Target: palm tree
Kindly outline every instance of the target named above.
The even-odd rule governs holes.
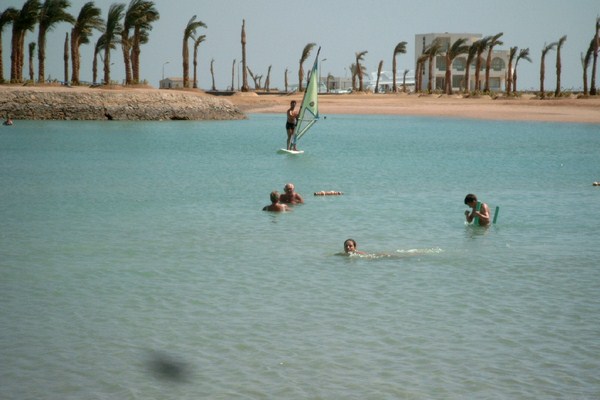
[[[33,63],[35,51],[36,43],[34,42],[30,42],[28,46],[29,54],[29,80],[33,82],[34,80],[34,67]]]
[[[394,49],[393,56],[393,63],[392,67],[393,71],[392,70],[393,76],[393,83],[392,90],[395,94],[397,92],[396,77],[397,64],[396,57],[397,54],[405,54],[406,52],[406,48],[407,42],[403,41],[397,44]]]
[[[97,63],[97,59],[99,55],[102,61],[102,51],[106,43],[106,35],[104,32],[99,38],[96,43],[94,49],[93,66],[92,70],[93,76],[92,81],[94,84],[97,83],[98,70]],[[111,49],[115,49],[116,47],[114,43],[110,43]]]
[[[231,86],[231,90],[234,91],[235,91],[235,84],[234,80],[235,76],[235,69],[236,59],[234,59],[232,65]]]
[[[479,47],[479,41],[474,41],[469,47],[467,54],[465,69],[465,76],[464,81],[465,89],[465,93],[470,93],[470,68],[474,58],[476,57]]]
[[[349,66],[350,73],[351,71],[352,83],[352,91],[356,91],[357,90],[357,86],[356,82],[357,78],[357,70],[356,65],[357,64],[353,63]]]
[[[270,90],[270,75],[271,73],[272,65],[269,65],[267,75],[265,82],[265,86],[264,87],[267,92],[271,91]]]
[[[503,45],[503,42],[498,39],[503,35],[503,31],[489,38],[487,47],[488,51],[487,55],[486,64],[485,82],[484,91],[489,93],[490,90],[489,81],[491,67],[492,57],[493,48],[497,45]]]
[[[64,66],[64,83],[67,84],[69,80],[68,78],[69,58],[69,34],[67,31],[66,33],[64,45],[64,52],[63,56]]]
[[[71,57],[72,71],[71,82],[75,85],[79,85],[80,65],[80,53],[79,49],[82,44],[89,44],[93,30],[97,30],[103,33],[105,23],[101,16],[101,12],[100,8],[94,6],[94,2],[91,1],[84,4],[80,11],[78,16],[71,31]]]
[[[406,93],[406,75],[408,74],[409,70],[410,69],[405,69],[403,72],[403,93]]]
[[[284,72],[284,81],[285,91],[287,94],[288,90],[288,69],[287,66]]]
[[[194,41],[194,47],[193,64],[194,68],[193,81],[193,88],[197,88],[198,87],[197,80],[197,68],[198,60],[197,62],[198,56],[198,48],[201,43],[205,41],[206,37],[206,35],[201,35],[199,36]],[[211,66],[212,68],[212,63]]]
[[[299,81],[298,88],[298,92],[303,92],[304,90],[302,84],[304,73],[303,64],[309,56],[311,51],[316,44],[317,43],[308,43],[303,49],[301,57],[299,61],[299,66],[298,77]]]
[[[38,33],[38,82],[44,82],[45,76],[45,60],[46,38],[47,32],[52,30],[57,23],[62,22],[74,23],[75,21],[73,16],[65,11],[66,9],[70,7],[70,2],[67,0],[45,0],[40,10],[39,16]]]
[[[379,85],[380,77],[383,66],[383,60],[380,60],[378,67],[376,83],[374,92],[377,93],[379,93]]]
[[[15,8],[8,8],[0,14],[0,83],[4,83],[5,80],[3,72],[4,68],[3,63],[3,58],[2,33],[5,26],[13,22],[13,20],[18,12]]]
[[[469,46],[465,44],[468,40],[465,38],[458,38],[451,46],[448,42],[448,47],[445,53],[446,68],[445,75],[445,91],[447,95],[452,94],[452,74],[451,72],[454,59],[460,55],[469,52]]]
[[[201,27],[205,28],[208,26],[201,21],[195,21],[197,15],[194,15],[188,22],[184,31],[182,52],[183,64],[183,87],[186,88],[189,86],[189,55],[188,40],[195,37],[196,30]]]
[[[134,32],[131,49],[131,63],[133,83],[140,83],[140,61],[141,45],[149,42],[149,31],[152,30],[152,23],[160,19],[160,15],[155,7],[154,2],[150,1],[139,1],[139,6],[136,6],[137,11],[134,18],[133,27]]]
[[[115,3],[110,6],[106,22],[106,27],[105,27],[103,48],[104,52],[104,85],[110,85],[110,51],[118,41],[116,37],[120,35],[123,28],[121,22],[120,22],[124,15],[125,5]]]
[[[512,83],[513,89],[513,93],[517,93],[517,67],[520,60],[523,59],[531,63],[532,61],[529,55],[529,48],[525,48],[527,49],[522,49],[520,50],[516,60],[513,75],[513,79]]]
[[[433,61],[436,56],[441,52],[442,47],[442,43],[440,39],[441,38],[437,38],[432,41],[432,43],[426,48],[425,52],[428,56],[427,61],[428,59],[428,93],[432,93],[433,87]]]
[[[243,19],[241,34],[242,56],[242,85],[241,92],[248,92],[249,88],[247,80],[247,74],[246,51],[246,42],[245,23],[245,19]]]
[[[592,68],[592,73],[590,85],[590,95],[596,95],[596,78],[597,62],[600,44],[600,17],[597,17],[595,28],[594,43],[593,59]]]
[[[355,53],[356,61],[356,71],[359,83],[359,85],[358,89],[361,93],[363,90],[363,67],[361,63],[364,59],[364,56],[369,52],[367,51],[361,51],[363,52],[359,52]]]
[[[215,91],[216,91],[215,79],[214,74],[214,59],[211,59],[210,68],[211,75],[212,79],[212,90]]]
[[[547,53],[551,50],[552,50],[557,46],[557,42],[554,42],[544,46],[542,50],[541,56],[540,73],[540,97],[543,98],[545,97],[544,87],[545,71],[545,57]]]
[[[475,84],[475,91],[479,92],[481,89],[480,73],[482,61],[481,54],[487,49],[489,42],[492,38],[489,36],[476,41],[477,45],[476,59]]]
[[[415,75],[416,73],[415,91],[417,92],[421,92],[422,90],[422,80],[424,73],[424,65],[425,63],[428,59],[428,54],[424,53],[417,58],[416,66],[416,70]]]
[[[509,50],[509,54],[508,71],[506,79],[506,96],[510,96],[511,92],[512,82],[512,69],[513,61],[515,57],[518,50],[518,47],[514,46],[516,47],[511,47]]]
[[[555,96],[555,97],[559,97],[561,93],[560,85],[561,81],[561,49],[565,42],[566,42],[567,36],[565,35],[561,37],[557,43],[556,71],[557,77],[556,83]]]
[[[581,59],[583,70],[583,88],[584,94],[586,97],[589,93],[588,88],[587,76],[587,72],[592,56],[594,50],[595,38],[591,40],[591,41],[587,51],[586,51],[585,55],[581,54]]]
[[[33,31],[38,20],[39,10],[41,5],[39,0],[27,0],[24,4],[20,11],[13,14],[12,38],[11,43],[11,82],[19,83],[23,81],[22,71],[24,63],[24,42],[26,31]]]

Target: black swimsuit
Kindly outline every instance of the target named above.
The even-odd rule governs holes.
[[[295,123],[286,122],[286,129],[293,129],[297,126],[296,125]]]

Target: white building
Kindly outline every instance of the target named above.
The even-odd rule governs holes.
[[[431,44],[436,38],[440,38],[442,45],[442,50],[451,45],[460,38],[467,38],[466,45],[470,45],[482,38],[482,34],[464,33],[430,33],[415,35],[415,62]],[[509,51],[505,50],[498,50],[494,49],[492,53],[492,59],[489,84],[490,90],[497,91],[503,90],[505,86],[508,65]],[[465,71],[467,55],[463,54],[454,59],[451,70],[452,78],[452,90],[458,90],[464,88],[466,71]],[[432,90],[444,90],[445,86],[445,78],[446,62],[443,54],[434,58],[433,65]],[[480,80],[482,90],[485,83],[485,71],[487,55],[487,51],[484,51],[481,56]],[[474,90],[475,86],[475,76],[476,60],[473,60],[470,67],[469,80],[469,90]],[[426,62],[422,75],[422,88],[427,88],[429,80],[429,68]]]
[[[162,89],[178,89],[183,88],[183,78],[179,77],[168,77],[159,81],[159,88]],[[190,81],[190,85],[192,85],[191,79]]]
[[[404,78],[404,71],[396,71],[396,86],[399,91],[403,91],[403,84],[405,84],[407,92],[413,91],[415,87],[415,80],[414,71],[409,71]],[[378,93],[384,93],[391,92],[393,87],[393,71],[382,71],[379,77],[378,87],[379,87]],[[377,72],[371,72],[366,89],[375,93],[375,87],[377,84]]]

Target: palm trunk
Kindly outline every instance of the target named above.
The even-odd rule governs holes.
[[[64,57],[63,55],[64,63],[64,80],[65,84],[68,84],[69,60],[69,35],[67,31],[65,38],[64,47]]]
[[[446,56],[446,61],[445,82],[445,91],[447,95],[451,95],[452,93],[452,85],[451,78],[452,80],[451,71],[451,65],[452,61],[448,55],[447,53]]]
[[[432,93],[433,85],[433,57],[429,57],[428,62],[428,93]]]
[[[79,53],[79,48],[78,43],[79,39],[77,34],[76,36],[72,30],[71,35],[71,64],[72,64],[71,83],[74,85],[79,85],[79,70],[80,66]]]
[[[198,48],[196,45],[194,49],[193,64],[193,81],[192,86],[193,88],[197,88],[197,58]]]
[[[2,41],[3,43],[2,34],[2,30],[0,30],[0,83],[4,83],[5,79],[4,80],[3,68],[4,70],[3,59],[3,50]]]
[[[243,20],[241,37],[242,51],[242,85],[241,92],[248,92],[249,90],[247,78],[247,74],[246,53],[246,41],[245,24],[245,20]],[[300,83],[302,78],[300,77]]]
[[[512,58],[509,59],[509,60],[507,76],[506,77],[506,95],[509,96],[510,96],[511,92],[512,80]]]
[[[232,71],[231,86],[231,90],[234,91],[235,91],[234,81],[235,73],[235,65],[236,61],[234,58],[232,65]]]
[[[544,61],[544,56],[541,57],[540,74],[540,97],[543,98],[545,97],[544,90],[545,69],[545,64],[544,66],[545,59]]]
[[[561,88],[560,90],[561,84],[561,64],[560,47],[557,48],[556,69],[556,74],[557,76],[556,81],[556,85],[555,94],[554,92],[555,97],[559,97],[561,93]]]
[[[187,38],[184,38],[183,43],[182,52],[183,66],[182,64],[183,70],[183,87],[187,89],[189,82],[189,51],[187,43]]]
[[[376,83],[375,89],[375,93],[379,93],[379,85],[380,77],[383,65],[383,61],[380,61],[378,68]]]
[[[590,86],[590,95],[597,95],[596,86],[596,78],[597,62],[599,50],[600,42],[600,36],[599,32],[600,28],[600,24],[596,23],[596,31],[594,43],[594,47],[592,67],[591,73],[592,71]]]
[[[126,85],[130,85],[132,82],[131,64],[131,60],[130,49],[131,51],[130,38],[127,36],[123,36],[121,42],[123,57],[124,64],[125,68],[125,81]]]
[[[33,62],[34,64],[34,53],[32,49],[30,47],[29,58],[29,77],[30,81],[34,82],[34,77],[35,73],[34,68]]]
[[[109,44],[107,43],[105,48],[104,55],[104,85],[109,85],[110,83],[110,55]]]
[[[38,80],[41,84],[45,82],[45,54],[46,34],[46,29],[40,26],[39,28],[38,41]]]
[[[393,72],[392,70],[393,76],[393,81],[392,92],[395,93],[399,90],[397,90],[396,77],[396,73],[397,65],[396,56],[394,53],[393,62]]]

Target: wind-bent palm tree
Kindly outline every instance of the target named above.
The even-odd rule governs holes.
[[[393,78],[392,92],[396,93],[398,91],[397,88],[396,80],[397,66],[397,62],[396,58],[397,54],[405,54],[406,52],[406,48],[407,42],[403,41],[397,44],[394,49],[393,56],[392,70]]]
[[[561,83],[561,72],[562,68],[561,63],[561,49],[565,42],[566,42],[567,36],[565,35],[561,37],[557,43],[557,47],[556,48],[557,52],[556,63],[556,73],[557,77],[556,82],[555,97],[559,97],[561,93],[560,85]]]
[[[149,33],[152,29],[152,23],[160,19],[160,15],[156,9],[154,2],[145,0],[132,0],[130,7],[132,10],[130,17],[130,27],[133,27],[133,35],[131,39],[130,59],[132,80],[134,84],[140,82],[140,61],[141,45],[146,44],[149,40]],[[125,19],[127,20],[127,14]]]
[[[369,52],[367,51],[361,51],[363,52],[359,52],[355,53],[356,61],[356,71],[359,83],[359,85],[358,89],[361,93],[363,90],[363,67],[361,63],[364,59],[364,56]]]
[[[206,35],[199,35],[194,41],[193,63],[194,70],[193,77],[193,88],[197,88],[198,86],[197,81],[198,49],[199,45],[206,40]],[[212,62],[211,64],[211,69],[212,67]],[[213,85],[214,87],[214,82]]]
[[[185,88],[189,87],[189,55],[188,40],[195,37],[196,30],[201,27],[206,28],[207,26],[201,21],[196,21],[196,14],[189,21],[184,29],[183,42],[182,52],[183,64],[183,87]]]
[[[40,0],[27,0],[24,4],[22,8],[13,15],[11,49],[11,82],[18,83],[23,83],[24,50],[24,42],[26,31],[33,31],[38,20],[39,12],[41,5]]]
[[[304,48],[302,52],[301,57],[299,61],[299,65],[298,76],[299,81],[298,88],[298,92],[303,92],[304,90],[302,84],[304,73],[303,64],[309,56],[311,51],[316,44],[317,43],[308,43]]]
[[[92,68],[93,78],[92,82],[95,84],[97,83],[98,71],[97,59],[99,55],[102,61],[102,53],[101,53],[104,48],[106,41],[106,36],[104,32],[98,39],[95,45],[94,50],[93,64]],[[112,50],[116,48],[114,43],[110,44]]]
[[[34,67],[33,63],[36,45],[36,43],[34,42],[30,42],[28,46],[29,54],[29,80],[33,82],[34,80]]]
[[[594,43],[593,60],[592,67],[592,71],[590,86],[590,95],[597,95],[596,82],[596,78],[597,62],[600,44],[600,17],[597,17],[595,28]]]
[[[512,82],[513,89],[513,93],[517,93],[517,70],[518,64],[521,59],[523,59],[531,63],[532,61],[529,55],[529,48],[525,48],[527,49],[522,49],[520,50],[516,60],[513,75],[513,84]]]
[[[13,22],[13,20],[18,12],[15,8],[8,8],[0,14],[0,84],[5,82],[3,70],[4,72],[3,55],[3,49],[2,42],[3,44],[2,35],[5,26]]]
[[[594,50],[594,45],[595,39],[592,39],[589,46],[587,51],[586,51],[585,55],[581,54],[581,59],[583,71],[583,93],[585,97],[589,94],[587,78],[587,71],[592,58],[592,54]]]
[[[470,93],[470,68],[474,58],[476,57],[479,46],[479,41],[474,41],[469,47],[467,54],[465,69],[465,76],[464,80],[465,90],[464,88],[465,93]]]
[[[120,35],[123,28],[121,22],[120,22],[124,15],[125,5],[115,3],[110,6],[106,22],[106,25],[104,34],[104,44],[103,48],[104,52],[104,85],[110,85],[110,51],[118,41],[117,37]]]
[[[545,97],[544,85],[545,73],[545,58],[547,54],[550,50],[552,50],[557,46],[557,42],[554,42],[544,46],[542,50],[541,56],[540,73],[540,97],[543,98]]]
[[[80,69],[81,64],[80,55],[80,46],[83,44],[89,44],[93,31],[93,30],[104,31],[105,22],[101,17],[101,12],[100,8],[94,6],[94,1],[86,2],[82,7],[71,31],[71,62],[72,66],[71,83],[75,85],[79,85]]]
[[[426,48],[425,52],[428,56],[428,93],[432,93],[433,87],[433,61],[437,55],[439,55],[442,50],[442,43],[440,39],[441,38],[437,38],[432,41],[432,43]]]
[[[448,44],[448,47],[445,52],[446,69],[445,74],[445,93],[448,95],[452,94],[452,66],[454,59],[460,55],[469,52],[469,46],[465,44],[467,42],[467,38],[458,38],[452,45]]]
[[[507,97],[508,95],[509,97],[511,93],[512,83],[512,68],[515,57],[518,50],[518,47],[514,46],[516,47],[511,47],[509,50],[509,54],[508,71],[506,79],[506,88],[505,88]]]
[[[47,32],[51,31],[58,22],[65,22],[74,23],[75,21],[73,16],[65,10],[70,7],[70,2],[67,0],[45,0],[40,10],[38,21],[39,21],[38,28],[38,82],[44,82],[45,78],[45,62],[46,36]]]
[[[490,90],[489,82],[490,78],[490,73],[492,60],[492,56],[493,48],[497,45],[503,45],[503,42],[498,39],[503,35],[503,31],[499,33],[490,37],[487,47],[488,51],[487,55],[486,64],[485,81],[484,92],[489,92]]]
[[[374,91],[375,93],[379,93],[379,85],[380,77],[383,66],[383,60],[380,60],[379,64],[378,65],[378,69],[377,74],[376,83]]]
[[[475,80],[476,80],[475,85],[475,91],[480,92],[481,88],[480,73],[482,60],[481,56],[484,51],[488,48],[488,45],[491,39],[491,36],[488,36],[476,41],[477,45],[476,60],[475,65],[476,63]]]
[[[424,67],[425,63],[428,59],[428,54],[424,53],[422,53],[417,59],[416,65],[416,69],[415,76],[416,74],[415,91],[417,92],[421,92],[422,90],[422,82],[424,71]]]
[[[242,85],[241,92],[248,92],[249,88],[247,78],[247,74],[246,51],[246,42],[245,23],[245,19],[243,19],[241,34],[242,56]]]

